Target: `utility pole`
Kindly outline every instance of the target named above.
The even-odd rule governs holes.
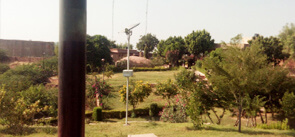
[[[126,92],[126,115],[125,124],[127,127],[128,123],[128,102],[129,86],[129,76],[130,78],[133,74],[133,70],[129,70],[129,58],[130,42],[130,38],[132,34],[132,31],[131,30],[139,25],[141,23],[139,23],[133,26],[128,29],[127,27],[125,30],[125,32],[127,36],[128,43],[127,48],[128,46],[127,55],[127,70],[123,70],[123,76],[126,77],[127,77]]]
[[[86,59],[85,55],[86,37],[86,19],[87,15],[86,10],[86,0],[60,0],[60,16],[59,49],[59,55],[58,64],[59,72],[58,76],[59,80],[58,107],[58,137],[85,137],[85,65]]]

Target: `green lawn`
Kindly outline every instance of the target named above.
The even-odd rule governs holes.
[[[295,131],[293,130],[282,131],[278,130],[265,130],[259,129],[242,127],[242,133],[238,132],[236,127],[230,126],[209,125],[205,126],[200,130],[194,130],[191,123],[175,123],[153,122],[138,122],[132,123],[128,126],[123,126],[124,122],[122,121],[118,121],[114,122],[103,122],[88,124],[86,124],[85,133],[85,137],[125,137],[130,134],[144,134],[153,133],[159,137],[197,137],[195,136],[202,137],[237,137],[249,136],[260,137],[277,137],[281,136],[288,137],[295,136]],[[36,127],[31,129],[36,132],[25,136],[26,137],[53,137],[57,136],[56,128],[51,128],[53,134],[45,134],[51,129],[46,129],[45,131],[43,127]],[[4,134],[0,129],[0,136],[8,137],[13,135]]]
[[[113,78],[105,78],[108,83],[114,88],[109,98],[108,99],[108,104],[111,108],[112,109],[120,110],[124,110],[126,106],[125,105],[124,103],[120,102],[120,96],[118,92],[119,88],[126,84],[126,77],[124,77],[122,73],[116,73],[116,74],[111,77]],[[134,72],[134,73],[133,77],[130,77],[130,81],[135,81],[142,80],[151,84],[157,84],[155,83],[166,81],[167,79],[171,79],[174,80],[174,73],[175,75],[178,71],[176,70],[174,71],[156,71],[138,72]],[[150,107],[148,106],[152,103],[158,103],[159,105],[163,105],[166,103],[165,100],[162,99],[161,96],[157,96],[152,93],[145,101],[141,103],[136,107],[141,108]],[[101,75],[98,76],[101,77]]]

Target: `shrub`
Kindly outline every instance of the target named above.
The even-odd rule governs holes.
[[[287,117],[295,117],[295,96],[293,92],[292,93],[286,92],[283,97],[281,102],[280,102],[282,106],[282,109],[284,113]]]
[[[167,99],[168,103],[169,103],[170,98],[174,96],[178,93],[178,90],[176,84],[175,84],[170,80],[172,79],[168,79],[167,81],[162,83],[158,83],[156,87],[156,91],[155,93],[156,95],[160,95],[164,98]]]
[[[87,78],[86,95],[86,104],[91,108],[95,106],[100,106],[105,109],[107,107],[106,104],[104,104],[102,103],[105,96],[108,96],[112,88],[106,81],[102,81],[99,77],[94,76],[94,79],[90,78]]]
[[[42,85],[32,85],[34,86],[30,86],[27,90],[25,90],[20,93],[21,97],[25,99],[26,104],[31,104],[39,100],[40,101],[39,106],[42,107],[46,107],[47,105],[48,109],[45,111],[41,111],[47,115],[53,116],[55,117],[57,116],[58,98],[58,89],[56,88],[47,89]]]
[[[8,60],[8,57],[5,51],[1,49],[0,50],[0,62],[3,62]]]
[[[159,111],[157,103],[153,103],[150,105],[149,112],[149,116],[153,117],[157,115],[158,113],[159,115]]]
[[[102,121],[102,108],[100,107],[95,107],[93,110],[93,112],[92,117],[94,121]]]
[[[9,66],[4,64],[0,63],[0,74],[2,74],[8,70],[10,69]]]
[[[133,110],[135,110],[136,105],[140,102],[143,102],[145,98],[147,98],[150,94],[152,92],[152,88],[151,88],[150,84],[146,83],[142,83],[144,82],[142,81],[131,82],[131,86],[129,86],[129,93],[128,95],[129,101],[128,103],[133,106]],[[124,85],[119,91],[121,98],[121,100],[120,101],[125,103],[126,101],[126,86]]]
[[[49,75],[47,76],[53,76],[58,74],[58,57],[56,56],[49,58],[39,62],[38,64],[37,62],[37,66],[40,66],[43,70],[44,71]]]
[[[45,83],[47,82],[49,75],[40,69],[38,66],[34,65],[20,65],[22,66],[18,66],[14,69],[11,69],[0,75],[0,84],[5,84],[8,89],[8,90],[16,92],[24,90],[28,88],[32,85],[35,85]]]
[[[180,123],[185,122],[187,121],[186,110],[186,106],[184,100],[180,95],[176,95],[175,98],[172,99],[171,104],[165,106],[161,112],[159,113],[161,117],[160,120],[165,121],[163,122]]]
[[[201,60],[197,60],[195,63],[196,67],[198,68],[202,68],[202,61]]]
[[[183,68],[179,70],[181,71],[174,76],[177,84],[180,88],[186,89],[191,88],[191,86],[190,88],[191,84],[195,82],[197,78],[195,74],[195,70],[189,71],[191,70],[187,70]]]
[[[7,127],[9,128],[13,128],[18,132],[22,133],[24,125],[32,124],[33,122],[32,120],[35,114],[45,109],[47,108],[41,108],[39,105],[40,101],[39,100],[33,103],[29,104],[25,102],[24,98],[16,96],[15,94],[12,96],[7,95],[4,89],[5,88],[0,88],[0,114],[1,123],[0,124],[9,126]],[[14,93],[9,93],[12,94]]]
[[[148,67],[134,67],[131,69],[135,72],[142,71],[166,71],[171,70],[169,68],[159,67],[152,67],[154,68]]]
[[[285,130],[289,130],[290,128],[288,124],[288,120],[286,117],[285,121],[284,119],[282,123],[281,121],[275,123],[267,124],[259,124],[255,127],[257,128],[266,129],[272,129]]]

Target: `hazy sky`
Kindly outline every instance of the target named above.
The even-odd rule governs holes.
[[[203,0],[149,0],[148,5],[148,21],[147,32],[155,35],[159,40],[168,38],[170,36],[185,36],[195,30],[199,30],[206,29],[216,41],[214,42],[226,41],[238,34],[242,33],[244,37],[251,37],[256,33],[266,36],[274,36],[278,35],[283,26],[287,23],[295,23],[295,0]],[[0,15],[1,13],[0,25],[1,39],[15,39],[28,40],[51,41],[57,42],[59,37],[59,0],[1,0]],[[118,43],[125,43],[127,39],[124,33],[120,33],[124,28],[140,22],[141,24],[133,30],[133,35],[131,38],[131,43],[136,44],[141,35],[145,35],[146,19],[146,0],[115,0],[114,13],[114,40]],[[87,0],[87,33],[91,35],[100,34],[112,39],[112,4],[113,0]]]

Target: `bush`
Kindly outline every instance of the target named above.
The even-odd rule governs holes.
[[[93,112],[92,117],[94,121],[102,121],[102,108],[100,107],[95,107],[93,110]]]
[[[196,67],[198,68],[202,68],[202,61],[201,60],[197,60],[195,63]]]
[[[168,79],[167,82],[159,83],[158,83],[156,87],[156,91],[155,94],[157,95],[161,95],[165,100],[166,98],[168,102],[169,101],[171,97],[175,96],[178,92],[178,88],[177,88],[176,84],[175,84],[170,80],[172,79]]]
[[[146,67],[134,67],[131,69],[135,72],[142,71],[166,71],[171,70],[169,68],[159,67],[152,67],[154,68]]]
[[[281,102],[279,103],[281,103],[283,112],[284,112],[285,116],[290,117],[295,117],[295,97],[294,93],[292,93],[286,92],[283,97]]]
[[[186,110],[186,105],[183,98],[179,95],[176,95],[175,98],[171,99],[171,104],[165,106],[162,111],[161,111],[159,115],[161,116],[160,120],[165,121],[163,122],[180,123],[185,122],[187,121]]]
[[[27,104],[31,104],[39,100],[40,101],[39,106],[42,107],[46,107],[47,105],[48,109],[45,111],[41,111],[46,115],[48,115],[56,117],[57,116],[58,100],[58,89],[56,88],[47,89],[42,85],[32,85],[34,86],[30,86],[27,90],[25,90],[20,93],[21,97],[23,97],[26,103]]]
[[[159,113],[159,111],[157,103],[153,103],[150,105],[149,112],[149,116],[154,117],[158,115]]]
[[[8,70],[10,69],[8,65],[2,64],[0,62],[0,74],[2,74]]]
[[[1,88],[0,89],[0,116],[1,122],[0,124],[8,126],[8,128],[12,128],[16,129],[17,132],[22,132],[25,125],[28,125],[33,123],[33,121],[32,120],[35,114],[45,109],[47,108],[41,108],[39,105],[40,101],[39,100],[33,103],[29,104],[25,102],[24,98],[20,97],[19,97],[14,93],[9,93],[14,95],[12,96],[7,95],[3,87]]]
[[[45,61],[40,61],[38,64],[37,62],[37,66],[40,66],[43,70],[44,71],[49,75],[47,76],[54,76],[58,74],[58,57],[55,56],[50,58],[43,60]],[[44,67],[43,65],[44,63]]]
[[[266,129],[272,129],[285,130],[289,130],[290,128],[288,124],[288,120],[286,117],[285,121],[284,119],[282,123],[281,121],[275,123],[267,124],[259,124],[255,127],[257,128]]]
[[[3,62],[8,60],[8,57],[5,51],[1,49],[0,50],[0,62]]]
[[[34,65],[20,65],[22,66],[18,66],[14,69],[11,69],[0,75],[0,84],[5,84],[8,90],[16,92],[24,90],[28,88],[32,85],[42,84],[47,82],[48,80],[49,75],[40,69],[38,66]]]

